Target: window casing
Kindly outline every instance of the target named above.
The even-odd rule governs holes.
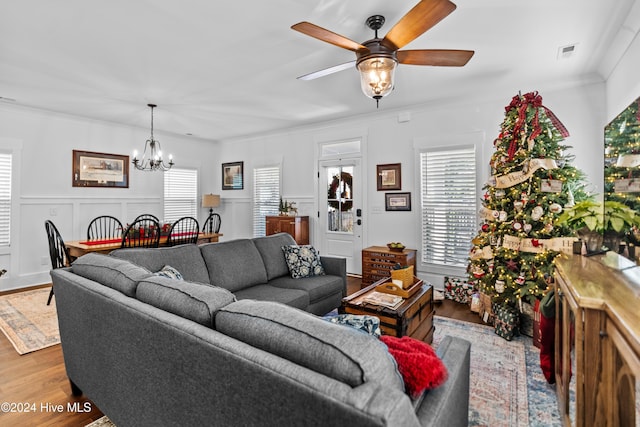
[[[0,247],[6,247],[10,246],[11,227],[12,187],[12,161],[13,155],[9,153],[4,153],[0,152]]]
[[[197,169],[174,168],[164,172],[164,216],[163,220],[166,222],[173,222],[185,216],[197,217],[198,172]]]
[[[422,223],[421,262],[451,267],[463,267],[467,265],[471,241],[477,232],[477,193],[476,154],[474,146],[440,149],[428,149],[420,151],[421,217]]]
[[[266,231],[265,216],[278,215],[279,211],[281,173],[279,165],[269,167],[254,168],[254,184],[253,209],[254,237],[266,236]]]

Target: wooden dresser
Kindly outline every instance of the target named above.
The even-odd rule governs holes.
[[[309,216],[266,216],[266,235],[276,234],[282,232],[288,233],[293,236],[297,244],[302,245],[309,245]]]
[[[565,426],[636,426],[636,408],[638,400],[636,379],[640,373],[640,266],[621,270],[608,267],[602,263],[618,257],[621,265],[627,260],[620,256],[609,258],[601,255],[588,258],[577,255],[562,255],[556,261],[556,291],[555,368],[559,409]],[[569,403],[572,393],[575,397],[575,405]]]
[[[414,275],[416,268],[416,249],[405,249],[401,252],[391,251],[387,246],[372,246],[362,250],[362,283],[361,287],[363,288],[377,281],[390,276],[390,271],[393,266],[398,263],[404,266],[414,266]]]

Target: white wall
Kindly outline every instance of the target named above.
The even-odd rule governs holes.
[[[383,245],[390,241],[400,241],[411,248],[420,248],[420,227],[414,145],[416,140],[425,141],[436,146],[457,136],[462,140],[470,133],[480,135],[481,151],[481,182],[487,181],[489,169],[488,162],[493,150],[493,143],[504,117],[504,108],[518,91],[497,91],[492,99],[470,97],[466,100],[388,112],[382,109],[365,116],[256,137],[223,141],[220,145],[220,161],[245,161],[245,189],[241,191],[225,191],[222,195],[231,209],[223,215],[223,224],[229,223],[233,217],[233,224],[224,226],[225,238],[246,237],[253,224],[249,210],[252,187],[252,169],[260,165],[281,163],[283,170],[283,197],[306,207],[301,214],[310,214],[312,227],[316,227],[317,191],[314,177],[318,168],[314,161],[318,142],[345,139],[356,136],[362,137],[364,141],[363,151],[365,184],[365,200],[363,208],[364,246]],[[571,136],[566,142],[574,147],[572,151],[576,156],[574,165],[586,173],[595,194],[602,189],[603,128],[605,123],[605,96],[603,82],[541,92],[544,105],[551,109],[570,131]],[[412,212],[385,212],[384,207],[384,192],[377,192],[375,176],[376,164],[402,163],[402,192],[412,192]],[[421,276],[437,285],[442,282],[442,275],[435,275],[422,269]],[[398,116],[409,114],[410,122],[399,122]],[[313,230],[311,244],[313,237],[319,230]]]
[[[607,123],[615,117],[637,98],[640,97],[640,80],[638,72],[640,68],[640,37],[638,37],[638,27],[640,23],[635,23],[636,28],[624,27],[620,32],[626,32],[631,40],[624,55],[615,67],[606,82],[607,108]],[[640,2],[635,8],[640,10]]]
[[[130,155],[136,149],[141,152],[150,130],[129,127],[4,104],[0,104],[0,148],[9,145],[21,147],[16,158],[13,195],[15,199],[12,220],[12,240],[10,250],[0,253],[0,268],[6,268],[9,272],[0,279],[0,291],[15,288],[50,282],[48,249],[44,226],[44,220],[51,219],[66,240],[79,240],[86,237],[86,229],[90,220],[99,214],[112,214],[125,223],[134,219],[139,213],[150,212],[162,217],[163,207],[163,173],[141,172],[131,168],[129,188],[72,188],[72,149]],[[220,173],[216,166],[216,144],[196,139],[156,133],[157,139],[161,141],[164,151],[173,153],[177,167],[193,167],[199,169],[199,194],[220,192]],[[203,222],[208,212],[201,208],[200,218]]]

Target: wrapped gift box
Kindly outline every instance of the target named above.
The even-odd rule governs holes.
[[[467,283],[466,279],[453,277],[445,277],[444,286],[445,298],[450,299],[459,303],[466,304],[470,304],[474,288],[473,284]]]
[[[494,306],[494,325],[496,334],[509,341],[515,336],[519,334],[519,311],[513,307],[507,306]]]

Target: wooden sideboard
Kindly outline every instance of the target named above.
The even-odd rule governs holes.
[[[373,283],[390,276],[390,271],[392,267],[398,263],[404,266],[414,266],[414,275],[416,270],[416,249],[404,249],[402,252],[392,251],[386,246],[372,246],[362,250],[362,280],[361,289]]]
[[[297,244],[302,245],[309,245],[309,216],[266,216],[266,235],[276,234],[282,232],[286,232],[293,236]]]
[[[555,287],[556,292],[555,363],[556,385],[559,409],[565,426],[636,426],[638,400],[636,379],[640,374],[640,266],[620,270],[604,265],[617,258],[624,264],[625,258],[613,253],[610,258],[602,255],[587,258],[577,255],[562,255],[556,260]],[[575,404],[570,403],[572,394],[575,399]]]

